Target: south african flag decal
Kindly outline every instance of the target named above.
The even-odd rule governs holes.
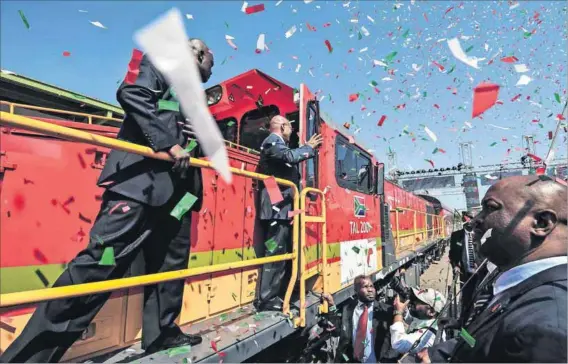
[[[363,197],[360,197],[354,196],[354,213],[355,217],[365,217],[366,215],[366,210],[365,201]]]

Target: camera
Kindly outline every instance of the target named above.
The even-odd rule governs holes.
[[[411,293],[411,289],[409,288],[401,277],[402,276],[394,276],[390,283],[391,290],[395,292],[400,298],[401,302],[405,302],[409,300],[410,298]],[[394,294],[389,294],[389,296],[394,297]]]

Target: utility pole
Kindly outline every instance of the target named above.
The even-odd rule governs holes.
[[[524,144],[524,149],[526,153],[525,155],[528,154],[536,155],[534,143],[534,136],[532,135],[525,135],[523,136]],[[533,173],[533,167],[534,169],[533,163],[534,163],[533,159],[529,157],[528,159],[529,165],[529,173]]]
[[[462,159],[462,163],[464,167],[473,167],[473,159],[472,146],[472,142],[464,142],[460,143],[460,150]]]
[[[392,180],[396,182],[398,180],[398,176],[396,172],[398,166],[396,152],[392,151],[387,152],[388,161],[387,166],[387,170],[390,175]]]

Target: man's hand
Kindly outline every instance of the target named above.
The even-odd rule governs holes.
[[[405,301],[407,302],[401,302],[399,296],[400,295],[396,295],[393,304],[393,306],[395,310],[400,312],[404,312],[410,301],[410,300]]]
[[[311,146],[314,149],[318,148],[321,144],[323,140],[323,136],[322,138],[321,134],[314,134],[306,144]]]
[[[428,349],[426,348],[416,354],[416,356],[420,359],[422,363],[430,364],[431,363],[428,352]]]
[[[188,123],[178,122],[178,125],[182,126],[182,133],[188,137],[191,138],[196,138],[195,132],[194,132],[192,127],[191,124]]]
[[[321,299],[327,301],[330,306],[334,306],[334,300],[331,294],[327,293],[322,293],[321,297],[323,298]]]
[[[190,154],[179,145],[175,145],[167,152],[175,161],[174,165],[172,169],[181,173],[181,178],[185,178],[188,170],[190,166]]]
[[[459,265],[456,265],[453,270],[453,272],[455,275],[459,275],[461,270],[460,269]]]

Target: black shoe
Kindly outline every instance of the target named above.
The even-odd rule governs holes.
[[[180,332],[172,336],[168,336],[159,338],[146,349],[144,353],[149,354],[172,348],[189,345],[194,346],[200,344],[202,341],[202,337],[197,335],[191,335]]]
[[[283,300],[280,298],[276,297],[268,301],[263,302],[259,302],[256,306],[256,307],[258,311],[282,311],[283,305]]]

